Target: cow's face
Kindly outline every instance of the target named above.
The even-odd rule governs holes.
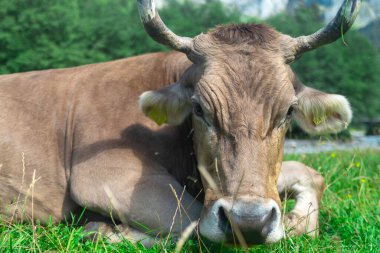
[[[140,104],[144,113],[161,123],[179,124],[192,113],[194,147],[206,194],[203,213],[200,225],[201,233],[214,241],[233,241],[231,222],[238,227],[249,242],[273,242],[283,237],[279,195],[277,191],[277,180],[281,166],[284,138],[291,119],[295,117],[306,130],[313,133],[329,130],[337,131],[345,127],[351,118],[351,113],[347,100],[340,96],[313,91],[299,83],[288,65],[284,56],[289,49],[286,42],[289,38],[267,27],[259,25],[221,27],[207,34],[201,35],[194,39],[194,48],[197,54],[192,56],[194,63],[184,74],[179,82],[158,91],[145,92],[141,97]]]
[[[205,61],[203,74],[195,85],[191,99],[193,110],[194,145],[205,191],[205,202],[199,230],[211,240],[233,242],[234,238],[233,229],[240,229],[247,242],[252,243],[278,241],[283,235],[279,196],[276,184],[281,165],[284,136],[289,124],[297,100],[290,70],[279,52],[278,47],[272,49],[270,41],[277,41],[277,33],[269,28],[250,25],[252,26],[239,26],[221,27],[207,35],[202,35],[194,40],[197,51],[213,52],[204,55]],[[202,42],[212,40],[212,49],[209,42],[203,47]],[[253,36],[246,36],[251,31]]]
[[[193,64],[183,75],[180,81],[161,90],[144,92],[140,99],[140,106],[144,113],[159,123],[181,124],[191,113],[194,133],[193,142],[205,192],[205,200],[200,225],[201,234],[214,241],[234,242],[233,230],[239,230],[248,243],[274,242],[282,238],[284,234],[282,226],[279,195],[277,191],[277,181],[281,166],[284,138],[291,119],[294,118],[303,129],[310,133],[336,132],[346,127],[352,118],[349,104],[345,98],[339,95],[326,94],[305,86],[298,81],[288,64],[297,56],[297,50],[302,52],[308,50],[303,44],[308,40],[303,37],[299,41],[262,25],[233,25],[214,29],[207,34],[202,34],[191,40],[181,37],[168,45],[186,53]],[[151,26],[146,26],[147,31],[151,33]],[[157,38],[161,42],[166,42],[161,38]],[[163,29],[162,33],[169,32]]]

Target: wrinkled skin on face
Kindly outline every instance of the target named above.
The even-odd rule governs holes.
[[[346,126],[351,119],[351,111],[347,101],[343,96],[326,94],[307,87],[299,82],[290,68],[287,57],[294,46],[291,38],[263,25],[233,25],[219,28],[193,38],[193,52],[187,56],[194,63],[184,74],[179,82],[162,90],[146,92],[141,96],[140,105],[145,114],[171,124],[180,124],[192,113],[193,138],[195,151],[205,192],[205,198],[200,225],[200,233],[213,241],[233,243],[233,230],[238,228],[249,243],[275,242],[282,238],[284,233],[282,226],[279,195],[277,189],[277,185],[282,159],[284,137],[293,116],[305,130],[311,133],[319,133],[327,131],[338,131]]]
[[[276,183],[280,171],[284,136],[290,119],[288,111],[296,102],[295,90],[291,78],[291,72],[276,48],[270,48],[270,44],[262,40],[269,39],[276,43],[276,35],[263,30],[262,38],[254,42],[254,46],[246,45],[239,50],[235,43],[231,45],[218,41],[214,44],[215,48],[201,50],[212,54],[205,56],[206,60],[204,73],[196,83],[192,97],[193,109],[194,144],[199,165],[206,169],[218,186],[218,193],[208,185],[207,181],[203,180],[206,190],[204,209],[203,213],[206,220],[213,219],[206,214],[213,212],[214,205],[218,206],[215,211],[219,217],[224,215],[237,224],[248,239],[252,230],[262,230],[265,224],[259,224],[263,216],[268,216],[274,212],[268,221],[275,235],[264,234],[260,231],[255,237],[268,241],[282,236],[279,211],[280,201]],[[231,235],[220,234],[208,224],[200,227],[214,236],[214,240],[224,239],[231,240]],[[228,223],[217,221],[219,228],[230,230]],[[254,217],[259,216],[251,219],[253,224],[247,225],[246,220],[240,216]],[[222,36],[227,33],[236,31],[226,31],[216,33],[215,38]],[[267,210],[256,210],[264,203],[268,205]],[[236,210],[232,209],[233,203],[243,205]],[[203,38],[198,37],[195,42],[202,46]],[[226,202],[219,207],[217,201],[222,199]],[[222,41],[229,38],[221,37]],[[231,30],[237,29],[231,26]]]

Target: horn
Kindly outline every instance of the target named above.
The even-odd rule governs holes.
[[[337,14],[334,19],[329,22],[325,27],[310,35],[306,36],[302,36],[295,38],[296,42],[295,55],[299,55],[303,53],[314,49],[321,46],[331,43],[335,41],[350,29],[356,18],[360,9],[361,0],[344,0],[344,1]]]
[[[155,0],[137,0],[139,14],[142,22],[146,31],[152,38],[158,42],[167,46],[175,50],[180,51],[187,54],[191,51],[192,47],[192,38],[178,36],[174,33],[168,28],[166,26],[161,19],[156,9],[155,5]]]

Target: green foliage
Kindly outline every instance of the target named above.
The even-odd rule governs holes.
[[[138,16],[136,1],[114,0],[72,0],[60,1],[38,0],[32,1],[19,0],[15,1],[0,1],[0,73],[10,73],[51,68],[58,68],[105,61],[149,52],[169,50],[150,39],[145,32]],[[193,36],[202,32],[206,32],[209,28],[221,23],[239,21],[239,13],[234,10],[227,10],[218,0],[210,0],[207,4],[195,5],[189,1],[178,2],[170,0],[167,6],[159,12],[169,27],[183,36]]]
[[[136,48],[135,44],[144,44],[146,48],[158,49],[155,43],[151,43],[145,34],[139,21],[135,1],[113,0],[98,0],[94,1],[84,0],[51,1],[47,0],[38,0],[32,1],[18,0],[16,1],[1,1],[0,40],[0,73],[5,73],[52,68],[58,68],[110,60],[140,53]]]
[[[165,22],[174,32],[183,36],[194,37],[202,32],[206,33],[209,29],[221,24],[236,23],[240,22],[240,18],[241,14],[234,8],[230,9],[226,8],[219,0],[210,0],[205,4],[195,4],[191,0],[186,0],[181,3],[177,0],[166,0],[167,7],[160,10],[160,14],[165,21]]]
[[[82,46],[72,44],[76,32],[74,23],[78,20],[78,13],[76,3],[73,1],[56,2],[58,1],[39,0],[35,1],[19,0],[20,1],[1,1],[0,4],[0,49],[0,72],[5,73],[23,71],[33,69],[51,68],[53,62],[55,67],[60,67],[69,65],[78,62],[76,58],[78,57],[76,51]]]
[[[0,1],[0,73],[10,73],[51,68],[59,68],[106,61],[156,51],[168,50],[147,36],[139,19],[135,0],[70,0],[60,1],[38,0],[15,0],[13,1]],[[301,59],[293,64],[293,68],[306,85],[328,92],[346,95],[352,104],[356,121],[362,117],[375,117],[380,114],[380,53],[370,44],[368,40],[355,31],[351,31],[345,36],[346,46],[340,41],[305,54]],[[167,0],[160,13],[166,24],[175,32],[183,36],[191,37],[223,23],[236,23],[247,19],[234,8],[221,4],[219,0],[209,0],[204,4],[196,4],[189,0]],[[313,33],[323,25],[316,9],[301,9],[293,15],[281,14],[267,21],[280,31],[293,36]]]
[[[378,206],[378,187],[380,183],[380,176],[378,172],[380,168],[380,152],[367,150],[360,152],[348,152],[326,153],[307,155],[286,155],[284,160],[298,160],[314,168],[324,176],[326,187],[320,209],[320,235],[316,239],[305,236],[284,239],[277,243],[269,245],[256,246],[249,249],[250,252],[363,252],[378,252],[380,233],[380,210]],[[82,226],[63,224],[42,226],[37,223],[34,228],[31,224],[8,224],[0,218],[0,252],[49,252],[53,251],[62,252],[174,252],[175,246],[173,241],[160,240],[152,249],[144,249],[143,246],[126,241],[116,244],[111,244],[101,238],[92,242],[83,240],[84,233]],[[194,238],[187,241],[182,252],[244,252],[240,249],[213,244],[195,236]],[[294,201],[290,201],[294,206]]]
[[[379,34],[380,26],[380,19],[376,19],[366,26],[360,29],[360,32],[366,35],[378,50],[380,51],[380,38]]]

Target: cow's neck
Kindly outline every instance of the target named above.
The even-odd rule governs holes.
[[[180,183],[182,185],[186,187],[186,190],[194,196],[201,200],[203,197],[202,186],[198,171],[197,170],[197,163],[193,147],[193,143],[192,136],[193,130],[190,117],[178,126],[168,126],[159,131],[158,134],[162,135],[160,139],[165,140],[162,144],[165,151],[160,155],[156,157],[156,161],[161,165],[167,169],[169,173],[173,175]]]

